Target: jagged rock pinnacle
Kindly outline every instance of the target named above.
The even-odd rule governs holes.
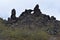
[[[8,19],[8,23],[13,23],[17,22],[16,11],[15,9],[12,9],[11,13],[11,17],[9,18]]]
[[[11,15],[11,19],[14,20],[16,19],[16,10],[14,9],[12,9]]]
[[[38,3],[34,8],[34,15],[37,16],[38,16],[42,13],[39,8],[39,7]]]

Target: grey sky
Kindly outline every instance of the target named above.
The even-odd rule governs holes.
[[[60,0],[0,0],[0,17],[4,18],[5,19],[6,19],[10,16],[11,12],[12,9],[15,8],[17,12],[17,16],[18,16],[26,9],[33,9],[36,4],[39,4],[40,6],[40,8],[43,14],[48,14],[46,15],[55,16],[59,21],[60,19]]]

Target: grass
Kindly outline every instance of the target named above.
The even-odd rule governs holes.
[[[20,29],[22,28],[16,28],[18,27],[15,28],[9,27],[2,23],[4,22],[1,20],[0,21],[0,38],[4,40],[48,40],[50,36],[48,33],[40,29],[35,30],[31,30],[28,28]]]

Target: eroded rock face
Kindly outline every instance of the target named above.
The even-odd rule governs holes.
[[[41,26],[41,25],[46,25],[47,23],[52,22],[57,19],[53,16],[51,17],[49,15],[42,14],[42,12],[40,11],[39,6],[38,4],[34,7],[34,10],[31,9],[28,9],[28,10],[26,9],[24,12],[22,12],[22,14],[18,18],[16,17],[16,10],[15,9],[12,9],[12,11],[11,11],[11,17],[10,18],[8,18],[8,21],[12,23],[17,23],[17,21],[20,21],[20,23],[22,23],[22,24],[30,24],[33,23],[34,25],[36,24],[37,25]],[[33,11],[33,14],[31,13]],[[40,25],[40,24],[42,24]],[[52,20],[53,20],[53,21]]]
[[[8,18],[8,21],[10,21],[12,24],[13,22],[17,22],[16,20],[18,20],[18,21],[23,21],[24,20],[25,23],[27,23],[28,20],[29,19],[29,22],[28,22],[29,23],[30,21],[33,21],[33,23],[36,23],[36,21],[39,21],[37,23],[39,22],[44,24],[50,21],[50,20],[53,20],[53,21],[57,19],[54,16],[51,17],[49,15],[42,14],[42,12],[40,11],[39,6],[38,4],[34,7],[34,10],[31,9],[28,9],[28,10],[27,9],[24,12],[22,12],[22,14],[18,17],[18,19],[17,19],[17,17],[16,17],[16,10],[15,9],[12,9],[12,11],[11,11],[11,17],[10,18]],[[33,14],[31,13],[33,11]],[[25,22],[26,21],[26,22]]]
[[[34,10],[28,9],[30,10],[26,10],[23,12],[22,13],[20,16],[20,17],[23,16],[27,16],[32,14],[30,13]]]
[[[34,8],[32,11],[32,9],[28,9],[27,11],[27,9],[23,12],[22,13],[17,19],[16,14],[16,10],[14,9],[12,9],[11,16],[12,17],[8,18],[8,22],[11,23],[16,23],[12,25],[18,24],[17,25],[18,27],[23,26],[23,27],[27,26],[31,28],[33,28],[36,27],[34,28],[39,27],[37,28],[48,27],[45,29],[48,29],[49,33],[56,34],[55,33],[58,32],[54,30],[58,30],[59,26],[58,29],[56,25],[58,25],[60,26],[55,17],[53,16],[49,17],[51,16],[44,14],[43,15],[39,8],[39,7],[38,3]],[[52,30],[48,28],[49,26],[52,27],[53,30]],[[34,13],[31,13],[32,12]],[[58,24],[56,24],[56,23],[57,23]],[[53,33],[52,33],[52,32],[53,32]]]

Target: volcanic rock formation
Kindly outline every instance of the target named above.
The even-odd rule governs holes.
[[[45,28],[44,31],[46,29],[48,33],[52,34],[56,34],[60,29],[59,30],[60,26],[59,28],[60,25],[59,22],[60,24],[59,20],[58,22],[54,16],[49,17],[51,16],[43,14],[42,13],[40,9],[39,10],[39,5],[38,4],[34,7],[33,11],[32,9],[28,9],[27,11],[27,9],[23,12],[22,13],[17,19],[16,14],[16,10],[14,9],[12,9],[11,16],[12,17],[8,18],[8,23],[14,26],[15,28],[15,26],[20,27],[29,27],[31,29],[36,29],[37,27],[40,28]],[[51,26],[51,30],[50,28]],[[32,14],[32,12],[33,12],[33,13]],[[57,26],[58,26],[58,27],[57,28]]]

